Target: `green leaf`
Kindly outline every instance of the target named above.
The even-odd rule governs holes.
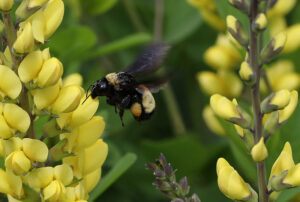
[[[152,40],[152,36],[148,33],[136,33],[138,34],[134,34],[126,36],[125,37],[107,44],[102,46],[95,50],[90,51],[83,56],[83,60],[87,60],[99,57],[105,55],[106,55],[135,46],[146,43]]]
[[[23,184],[24,194],[25,192],[26,198],[26,199],[20,201],[25,202],[41,202],[42,200],[39,192],[37,192],[27,185],[25,184]]]
[[[97,37],[95,33],[89,28],[85,26],[76,26],[58,31],[51,39],[50,43],[46,45],[49,45],[51,51],[55,52],[58,56],[63,62],[64,63],[69,62],[73,62],[79,59],[81,55],[93,47],[97,42]]]
[[[177,1],[174,4],[174,0],[166,0],[165,3],[165,7],[164,26],[165,30],[164,31],[164,40],[168,42],[169,43],[177,43],[183,40],[193,33],[202,23],[203,22],[201,17],[197,9],[188,4],[186,0]]]
[[[292,188],[281,192],[279,196],[276,201],[277,202],[284,202],[289,201],[300,193],[300,187],[295,187],[297,188]]]
[[[106,12],[112,8],[118,1],[116,0],[90,0],[88,1],[83,1],[83,3],[87,3],[86,5],[89,13],[93,15],[97,15],[102,14]]]
[[[93,191],[90,194],[89,200],[90,202],[95,200],[98,197],[110,186],[122,175],[126,172],[126,170],[130,168],[133,165],[137,158],[136,154],[132,153],[128,153],[120,159],[116,164],[109,172],[109,173],[104,176],[100,181]]]

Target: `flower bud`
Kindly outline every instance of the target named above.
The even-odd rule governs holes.
[[[261,108],[263,113],[269,113],[274,111],[283,109],[284,108],[288,105],[290,101],[291,95],[290,91],[289,91],[285,89],[284,90],[278,91],[273,93],[266,98],[265,98],[261,104]]]
[[[56,119],[57,123],[61,130],[62,129],[71,129],[76,127],[86,122],[91,119],[96,112],[98,108],[99,102],[98,98],[93,99],[90,97],[83,103],[84,99],[85,101],[85,96],[83,96],[79,102],[84,104],[79,104],[79,105],[73,112],[60,114],[58,119]]]
[[[233,16],[232,15],[228,15],[226,19],[227,24],[227,28],[229,32],[239,43],[245,47],[247,47],[249,42],[249,39],[247,34],[243,27],[241,22]]]
[[[47,6],[44,11],[45,21],[45,26],[46,24],[45,31],[45,39],[48,39],[56,30],[61,23],[63,18],[64,12],[64,4],[62,0],[51,0],[47,5]]]
[[[16,40],[13,45],[13,48],[16,53],[24,54],[29,52],[33,49],[34,45],[34,40],[32,31],[32,27],[30,23],[26,23],[25,27],[19,31],[18,30],[18,35]]]
[[[258,14],[254,22],[253,23],[252,27],[254,30],[255,31],[261,31],[265,30],[268,24],[268,21],[266,15],[262,13],[261,13],[259,14]]]
[[[54,175],[54,169],[51,167],[40,167],[42,168],[38,168],[31,171],[25,176],[26,180],[30,187],[31,187],[39,191],[40,189],[45,187],[48,186],[53,179]]]
[[[14,2],[14,0],[0,0],[0,10],[3,11],[8,11],[12,9]]]
[[[249,115],[240,108],[237,104],[236,100],[233,100],[232,102],[225,97],[218,94],[214,94],[216,95],[211,96],[210,103],[210,105],[214,112],[219,116],[224,119],[240,126],[244,128],[250,128],[251,126],[251,119]]]
[[[213,111],[210,106],[206,106],[203,111],[203,118],[206,124],[210,130],[216,134],[223,136],[227,135],[224,129],[216,117],[214,112]]]
[[[261,56],[264,63],[271,61],[274,57],[278,55],[283,48],[286,42],[286,34],[281,32],[271,39],[268,44],[264,47],[261,53]]]
[[[16,99],[19,95],[22,89],[22,85],[20,80],[13,70],[12,72],[12,70],[8,67],[3,65],[0,65],[0,81],[1,79],[0,86],[0,101],[1,101],[7,96],[11,99]]]
[[[249,62],[243,61],[245,62],[242,62],[240,69],[239,74],[241,78],[246,84],[250,85],[254,84],[256,79],[255,79],[256,77],[252,69],[248,63]]]
[[[105,124],[105,123],[102,117],[98,116],[94,116],[92,119],[74,129],[72,133],[63,135],[63,137],[67,139],[66,149],[67,149],[70,154],[73,151],[78,151],[90,146],[101,136],[104,130]]]
[[[19,66],[18,70],[18,74],[22,82],[26,83],[36,78],[42,67],[43,63],[42,51],[38,50],[39,51],[34,51],[30,53],[24,58]]]
[[[223,158],[219,158],[217,162],[217,166],[218,184],[220,191],[227,197],[234,200],[239,200],[246,201],[251,198],[255,196],[252,194],[252,190],[249,187],[233,167],[230,166],[228,162],[224,159]]]
[[[296,24],[289,27],[285,30],[287,35],[287,40],[283,50],[284,54],[285,53],[293,52],[294,51],[300,47],[300,40],[298,36],[299,36],[300,32],[300,24]]]
[[[51,86],[57,83],[61,77],[63,73],[63,66],[61,62],[56,58],[54,57],[51,58],[45,61],[40,72],[39,73],[37,80],[37,85],[41,88],[48,87],[46,86]]]
[[[39,140],[27,138],[25,138],[22,140],[23,144],[23,150],[26,156],[32,161],[43,162],[47,160],[48,156],[48,149],[47,145],[43,142]]]
[[[83,89],[79,86],[74,85],[72,86],[63,87],[60,92],[57,99],[55,101],[52,105],[52,109],[51,110],[53,114],[58,114],[71,112],[73,111],[79,106],[81,98],[82,98],[83,94]]]
[[[251,155],[254,161],[259,162],[263,161],[267,158],[268,154],[268,151],[264,142],[264,138],[262,137],[259,142],[255,145],[253,147],[251,151]]]
[[[298,102],[298,92],[294,90],[291,93],[290,101],[289,103],[284,109],[280,110],[279,111],[279,118],[278,122],[279,124],[283,124],[292,114],[294,112]]]
[[[245,14],[249,14],[250,10],[250,6],[249,1],[245,0],[228,0],[228,1],[232,6],[245,13]]]
[[[31,163],[29,159],[24,155],[23,151],[16,151],[12,153],[5,159],[5,165],[6,169],[11,170],[14,174],[19,176],[28,171],[31,167]]]

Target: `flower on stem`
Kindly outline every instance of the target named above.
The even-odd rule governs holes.
[[[225,136],[226,134],[225,130],[224,129],[217,118],[215,114],[211,108],[210,106],[206,106],[203,111],[203,118],[206,124],[210,130],[216,134],[220,135],[221,136]]]
[[[219,158],[217,162],[217,166],[218,185],[221,192],[227,197],[234,200],[247,201],[257,201],[257,195],[255,191],[247,184],[245,182],[235,169],[232,167],[230,165],[224,158]]]
[[[32,27],[30,23],[26,23],[24,27],[19,30],[17,35],[18,35],[16,40],[13,45],[13,49],[16,53],[23,54],[30,52],[33,49],[34,45],[34,40],[32,31]]]
[[[249,38],[246,32],[243,27],[241,22],[233,16],[232,15],[228,15],[226,19],[227,24],[227,28],[229,32],[239,43],[245,47],[247,47],[249,43]]]
[[[251,129],[251,119],[249,115],[243,110],[239,107],[236,100],[231,101],[225,97],[218,94],[215,94],[211,97],[210,101],[210,105],[214,112],[219,116],[224,119],[240,126],[243,128]]]
[[[2,65],[0,65],[0,81],[1,79],[0,86],[0,101],[2,101],[7,97],[11,99],[16,99],[19,95],[21,93],[22,87],[21,81],[12,69],[6,66]]]
[[[255,76],[256,77],[251,67],[248,62],[244,61],[245,62],[242,62],[239,72],[239,74],[241,78],[246,84],[250,85],[254,84],[255,80]]]
[[[14,2],[14,0],[0,0],[0,10],[3,11],[8,11],[12,9]]]
[[[258,14],[252,26],[255,32],[256,31],[261,31],[265,30],[268,24],[268,21],[266,15],[263,13],[259,13],[261,14]]]
[[[289,90],[284,89],[276,92],[274,92],[262,101],[261,106],[262,112],[265,113],[269,113],[275,111],[280,110],[286,107],[290,102],[291,94]]]
[[[268,156],[268,151],[264,142],[264,138],[262,137],[259,142],[255,145],[253,147],[251,151],[251,155],[254,161],[259,162],[264,161]]]
[[[268,43],[263,49],[261,52],[261,57],[263,61],[263,63],[269,62],[270,61],[281,52],[282,48],[283,49],[286,42],[286,34],[281,32],[271,39]]]

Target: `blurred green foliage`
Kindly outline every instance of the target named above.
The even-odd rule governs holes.
[[[172,76],[169,85],[174,93],[177,104],[187,132],[179,135],[175,135],[170,112],[166,109],[168,104],[161,93],[156,94],[157,108],[156,113],[150,121],[138,123],[133,119],[130,113],[126,112],[124,117],[125,127],[121,126],[120,120],[113,107],[106,104],[105,98],[100,98],[100,104],[98,114],[105,118],[106,126],[104,138],[109,144],[109,154],[103,168],[103,178],[92,194],[94,201],[165,201],[168,200],[152,186],[153,179],[152,174],[145,170],[145,163],[152,161],[158,157],[159,153],[163,152],[169,161],[178,169],[177,177],[187,176],[193,192],[197,193],[202,201],[229,201],[218,190],[216,179],[215,164],[218,157],[225,157],[240,173],[247,181],[253,183],[256,177],[255,168],[248,154],[233,130],[232,125],[223,124],[230,135],[228,139],[218,137],[211,133],[204,124],[202,117],[202,109],[208,102],[209,97],[200,91],[196,78],[196,72],[209,69],[203,62],[203,53],[210,46],[215,43],[217,32],[204,23],[197,10],[191,6],[184,0],[177,1],[171,0],[165,0],[163,39],[173,46],[165,65],[166,72],[170,72]],[[147,43],[152,41],[154,18],[154,0],[65,0],[66,8],[65,16],[61,27],[48,43],[52,54],[62,60],[65,70],[65,75],[79,71],[83,75],[85,90],[91,84],[109,72],[120,71],[130,64]],[[267,162],[268,172],[280,152],[285,141],[290,141],[294,151],[295,162],[300,162],[300,108],[299,106],[293,116],[277,135],[272,138],[268,145],[270,157]],[[300,21],[300,7],[299,3],[292,13],[288,17],[290,24]],[[233,10],[228,10],[227,2],[216,0],[220,13],[224,17]],[[300,191],[296,189],[282,194],[279,201],[285,201]],[[300,67],[299,51],[291,55],[283,56],[291,59]],[[129,152],[134,154],[125,154]]]

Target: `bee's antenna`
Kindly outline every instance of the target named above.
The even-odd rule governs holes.
[[[87,90],[86,93],[86,97],[82,104],[84,104],[86,101],[91,95],[91,92],[88,96],[88,93],[90,89],[93,85],[90,85]]]

